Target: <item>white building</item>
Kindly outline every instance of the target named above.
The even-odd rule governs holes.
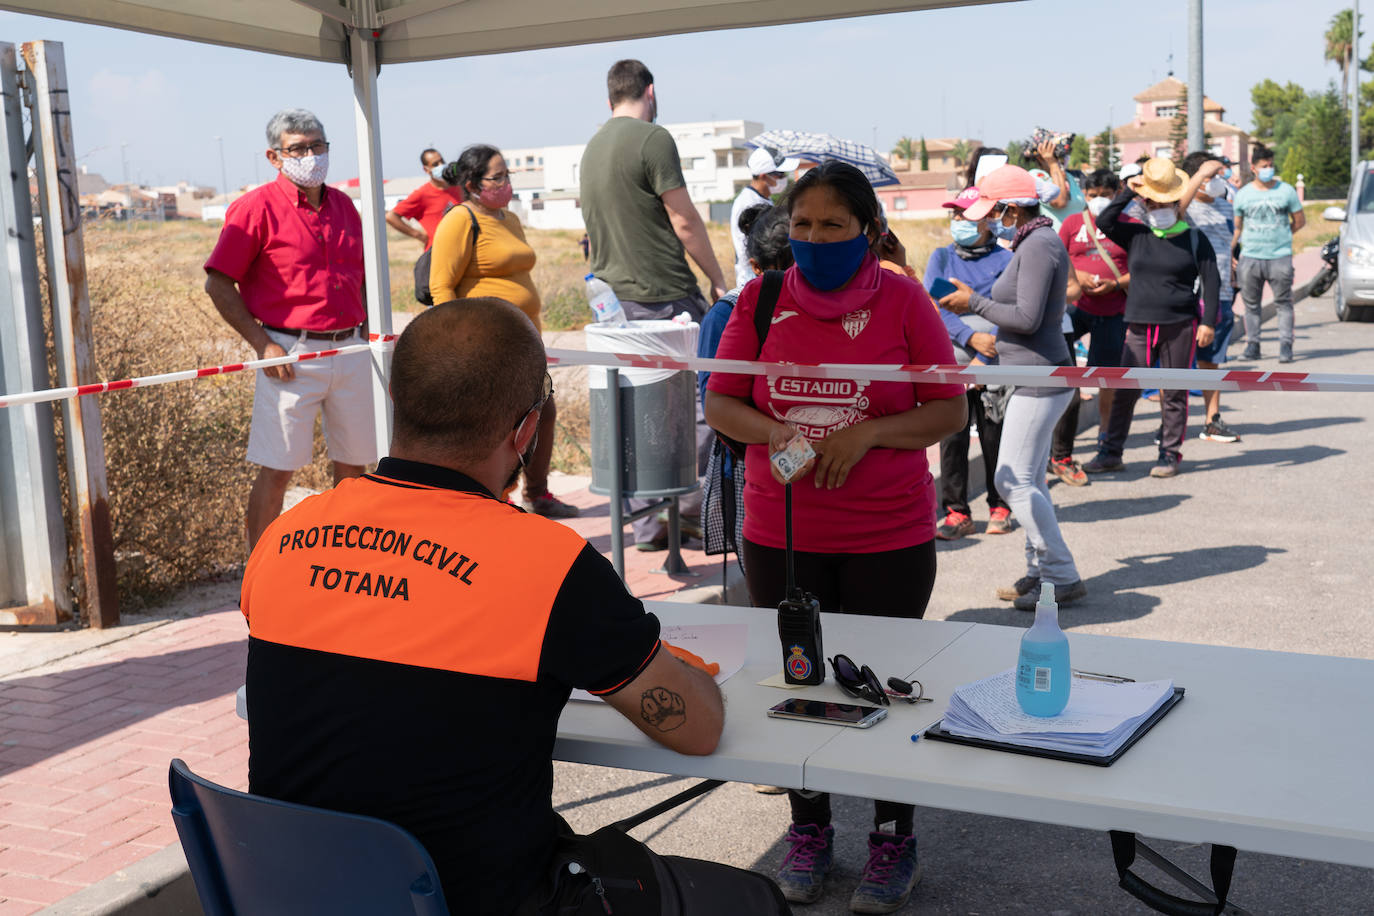
[[[711,201],[731,201],[751,178],[746,163],[750,150],[747,140],[763,132],[763,123],[744,120],[728,120],[663,125],[672,135],[677,145],[689,197],[704,211]],[[580,166],[585,144],[503,149],[512,177],[518,211],[525,225],[543,229],[584,229],[580,206]]]

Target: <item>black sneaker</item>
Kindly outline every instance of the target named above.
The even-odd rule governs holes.
[[[1258,344],[1248,344],[1245,349],[1241,357],[1244,360],[1258,360],[1260,357],[1260,349]]]
[[[1093,474],[1120,471],[1124,469],[1125,465],[1119,456],[1111,456],[1105,453],[1099,453],[1095,458],[1082,466],[1082,470],[1089,474]]]
[[[1056,604],[1061,607],[1075,602],[1083,598],[1088,594],[1085,586],[1081,579],[1070,584],[1054,586]],[[1039,598],[1039,591],[1023,595],[1016,599],[1013,604],[1014,608],[1025,611],[1035,611]]]
[[[997,597],[1002,600],[1012,601],[1028,594],[1038,595],[1040,588],[1041,581],[1039,577],[1028,575],[1016,580],[1010,587],[998,587],[996,591]]]
[[[1176,476],[1179,472],[1180,461],[1165,458],[1161,458],[1150,470],[1150,476],[1153,478],[1168,478]]]
[[[1293,353],[1291,345],[1280,345],[1280,354],[1278,360],[1281,363],[1290,363],[1294,361]]]
[[[1232,443],[1241,441],[1239,435],[1223,422],[1220,414],[1214,414],[1199,435],[1200,439],[1217,442]]]

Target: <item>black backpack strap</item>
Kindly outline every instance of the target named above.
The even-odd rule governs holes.
[[[470,207],[464,206],[468,213],[471,221],[472,237],[474,244],[477,237],[480,233],[480,228],[476,219],[474,211]]]
[[[1114,861],[1119,875],[1119,886],[1155,911],[1173,916],[1219,916],[1226,911],[1237,851],[1234,847],[1213,844],[1210,859],[1212,888],[1207,888],[1143,843],[1138,842],[1136,834],[1122,831],[1109,831]],[[1130,870],[1138,851],[1176,880],[1208,899],[1200,901],[1175,896],[1149,883]]]
[[[761,354],[764,342],[768,335],[782,288],[785,272],[780,270],[768,270],[762,276],[762,284],[754,316],[754,322],[758,346],[758,354]]]

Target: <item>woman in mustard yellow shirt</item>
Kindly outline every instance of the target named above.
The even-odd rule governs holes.
[[[519,218],[507,208],[513,194],[508,167],[499,150],[487,145],[473,145],[464,150],[455,164],[457,184],[465,191],[465,201],[447,212],[436,230],[431,253],[430,289],[435,304],[471,297],[496,297],[507,301],[524,311],[538,329],[542,329],[540,318],[541,302],[531,274],[537,255],[527,242]],[[578,515],[577,508],[562,502],[548,492],[547,480],[555,434],[556,409],[552,398],[542,412],[536,447],[524,471],[524,508],[547,517],[570,517]]]

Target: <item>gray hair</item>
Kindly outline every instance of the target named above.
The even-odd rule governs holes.
[[[279,147],[282,135],[286,133],[305,134],[317,132],[326,139],[323,125],[313,113],[304,109],[296,108],[279,111],[269,121],[266,128],[266,137],[270,148],[275,149]]]

